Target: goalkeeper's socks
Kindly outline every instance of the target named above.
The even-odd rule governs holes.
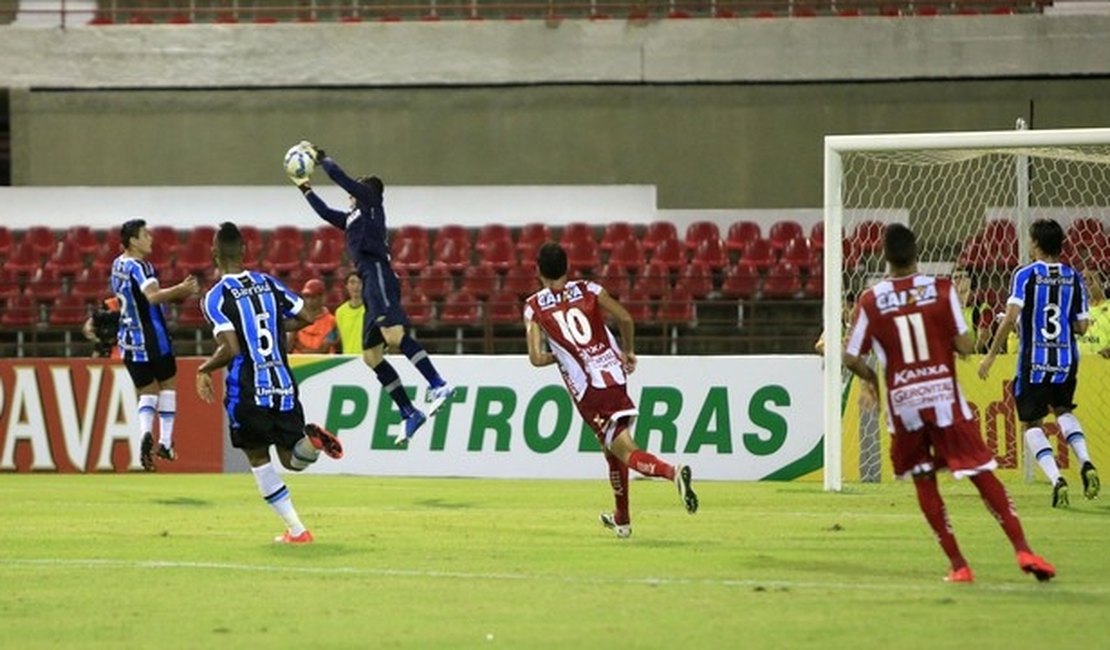
[[[261,466],[251,468],[260,493],[273,510],[286,524],[292,537],[298,536],[304,532],[305,528],[295,510],[287,487],[279,476],[271,463],[267,463]]]
[[[920,508],[930,526],[934,532],[941,547],[948,558],[953,569],[964,567],[967,563],[960,551],[948,519],[944,502],[939,493],[935,476],[915,478],[914,483]]]
[[[984,472],[973,476],[969,478],[976,487],[988,509],[1000,524],[1004,532],[1017,552],[1031,552],[1024,536],[1023,529],[1012,502],[1002,484],[992,472]]]
[[[605,455],[609,470],[609,479],[614,496],[615,506],[613,514],[614,523],[618,525],[626,525],[630,523],[628,485],[628,467],[608,451]]]
[[[384,360],[373,368],[378,379],[404,417],[416,411],[396,371],[388,361]]]
[[[138,420],[141,434],[153,432],[153,425],[159,396],[151,394],[140,394],[138,401]]]
[[[406,333],[403,337],[401,343],[400,348],[403,353],[418,370],[423,376],[430,386],[435,387],[443,386],[446,383],[437,372],[426,351],[416,340]]]
[[[160,429],[159,440],[161,446],[169,450],[173,445],[173,433],[176,409],[176,390],[161,390],[158,396],[158,412]]]
[[[629,455],[628,466],[645,476],[665,478],[669,480],[673,480],[675,475],[675,468],[657,457],[643,450],[636,450]]]
[[[1028,448],[1035,458],[1050,482],[1054,485],[1061,476],[1050,445],[1042,428],[1034,427],[1027,430],[1025,435]]]

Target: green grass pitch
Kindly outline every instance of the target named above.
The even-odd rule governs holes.
[[[270,542],[283,526],[260,499],[250,475],[0,475],[0,648],[801,648],[1064,648],[1105,646],[1110,633],[1110,567],[1105,546],[1110,529],[1110,501],[1085,501],[1074,488],[1071,510],[1051,510],[1047,485],[1008,484],[1034,549],[1056,564],[1058,579],[1043,585],[1018,570],[1008,543],[968,482],[941,481],[953,525],[978,580],[972,585],[944,584],[947,564],[916,507],[911,485],[900,483],[848,487],[843,494],[829,494],[813,483],[696,483],[702,506],[695,517],[685,514],[671,485],[661,481],[632,482],[633,537],[619,541],[597,523],[597,514],[612,503],[601,464],[597,481],[540,481],[287,476],[296,506],[318,541],[307,547],[280,547]]]

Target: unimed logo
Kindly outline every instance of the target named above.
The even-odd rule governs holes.
[[[788,420],[783,411],[793,403],[787,388],[773,384],[760,387],[746,397],[730,395],[728,386],[712,386],[694,402],[688,394],[673,387],[645,386],[633,398],[639,409],[633,435],[640,446],[665,452],[734,454],[738,445],[753,456],[769,456],[783,447],[789,432]],[[575,445],[579,452],[601,451],[594,434],[578,416],[569,394],[562,385],[548,385],[527,393],[508,386],[460,386],[430,424],[430,451],[444,451],[449,435],[467,435],[466,449],[470,452],[508,452],[525,448],[537,454],[549,453],[568,445]],[[405,451],[395,444],[395,436],[402,419],[384,390],[378,394],[376,407],[371,414],[371,398],[365,386],[336,383],[329,388],[325,427],[337,433],[373,424],[369,448],[378,451]],[[734,417],[733,408],[738,404],[744,405],[746,418]],[[693,416],[693,424],[680,429],[679,420]],[[739,419],[749,423],[738,432],[732,424]],[[410,398],[416,398],[415,387],[406,387]]]

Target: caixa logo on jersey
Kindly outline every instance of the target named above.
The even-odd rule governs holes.
[[[906,306],[918,304],[928,304],[936,301],[938,297],[937,289],[934,283],[916,286],[906,290],[885,292],[876,294],[876,305],[880,312],[894,311]]]

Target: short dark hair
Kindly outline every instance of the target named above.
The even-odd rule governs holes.
[[[120,231],[120,239],[122,247],[125,249],[129,248],[131,239],[138,237],[139,233],[147,224],[145,220],[140,218],[135,218],[124,222]]]
[[[894,223],[886,227],[884,235],[884,255],[887,262],[893,266],[900,267],[907,267],[914,263],[917,258],[916,236],[910,228],[902,224]]]
[[[566,252],[560,244],[549,242],[542,245],[538,252],[537,259],[537,265],[541,276],[548,280],[556,280],[563,277],[567,274],[567,257]]]
[[[1044,254],[1053,257],[1059,256],[1062,250],[1064,239],[1064,232],[1059,223],[1052,219],[1038,219],[1031,224],[1029,230],[1030,236]]]
[[[215,247],[217,256],[222,260],[229,261],[241,261],[243,253],[243,239],[242,234],[237,225],[231,222],[222,222],[215,236]]]
[[[345,282],[348,281],[352,277],[357,277],[361,280],[361,276],[357,270],[351,270],[346,274],[345,278]]]
[[[368,186],[373,191],[380,194],[384,192],[384,183],[378,176],[359,176],[356,180],[361,183]]]

